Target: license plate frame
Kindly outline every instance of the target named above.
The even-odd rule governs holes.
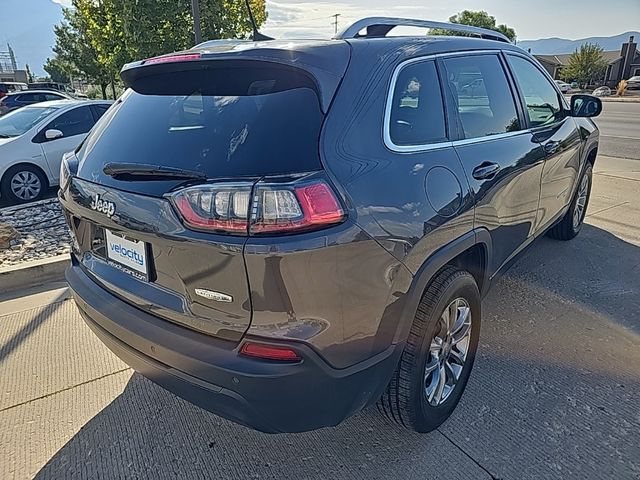
[[[105,251],[107,262],[115,268],[125,272],[140,280],[149,282],[149,243],[117,233],[104,228],[105,242]]]

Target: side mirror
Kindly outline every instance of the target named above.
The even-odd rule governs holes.
[[[571,96],[571,116],[576,117],[596,117],[602,112],[602,102],[599,98],[592,95],[578,94]]]
[[[45,131],[45,138],[48,140],[52,140],[63,137],[64,135],[62,131],[55,129],[49,129]]]

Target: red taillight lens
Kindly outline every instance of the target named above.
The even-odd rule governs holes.
[[[176,193],[171,199],[188,227],[196,229],[226,232],[231,233],[246,234],[248,227],[249,200],[251,191],[251,184],[212,184],[187,188]]]
[[[330,186],[321,179],[301,185],[285,186],[274,184],[258,184],[254,196],[255,205],[252,209],[253,213],[250,228],[251,233],[262,233],[291,232],[329,225],[338,223],[344,219],[344,212]]]
[[[174,55],[155,57],[145,60],[144,63],[145,65],[152,64],[156,64],[173,62],[177,62],[197,60],[201,58],[201,53],[195,53],[193,54],[188,54]]]
[[[209,184],[190,187],[175,193],[171,198],[186,225],[193,229],[224,232],[234,234],[289,233],[319,228],[341,222],[345,215],[335,194],[329,185],[323,180],[312,180],[299,184],[295,182],[280,184],[259,182],[254,188],[251,197],[252,185],[245,183],[223,184]],[[251,212],[250,221],[247,212]]]
[[[280,361],[295,362],[302,360],[302,359],[297,352],[290,348],[284,347],[278,347],[267,345],[247,342],[241,348],[240,353],[247,356],[264,359]]]

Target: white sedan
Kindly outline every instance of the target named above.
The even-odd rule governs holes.
[[[106,111],[113,102],[107,101],[94,101],[60,100],[29,105],[13,111],[0,118],[0,190],[3,200],[12,204],[36,200],[46,192],[47,188],[58,184],[61,159],[64,153],[74,150],[84,139],[96,122]]]
[[[559,80],[555,80],[555,81],[559,88],[562,93],[567,93],[572,90],[572,89],[571,85],[565,82]]]

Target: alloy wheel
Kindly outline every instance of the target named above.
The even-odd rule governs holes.
[[[435,335],[430,344],[429,353],[425,367],[424,380],[424,386],[426,401],[432,406],[438,406],[445,402],[453,391],[462,373],[469,349],[471,334],[472,318],[470,306],[466,299],[458,297],[447,306],[440,317]]]
[[[34,173],[30,171],[19,171],[11,178],[10,187],[12,192],[19,200],[32,200],[40,194],[42,188],[42,184],[38,176]]]
[[[588,175],[583,175],[578,191],[577,198],[573,214],[573,228],[577,229],[580,224],[583,220],[585,212],[588,194],[589,179]]]

